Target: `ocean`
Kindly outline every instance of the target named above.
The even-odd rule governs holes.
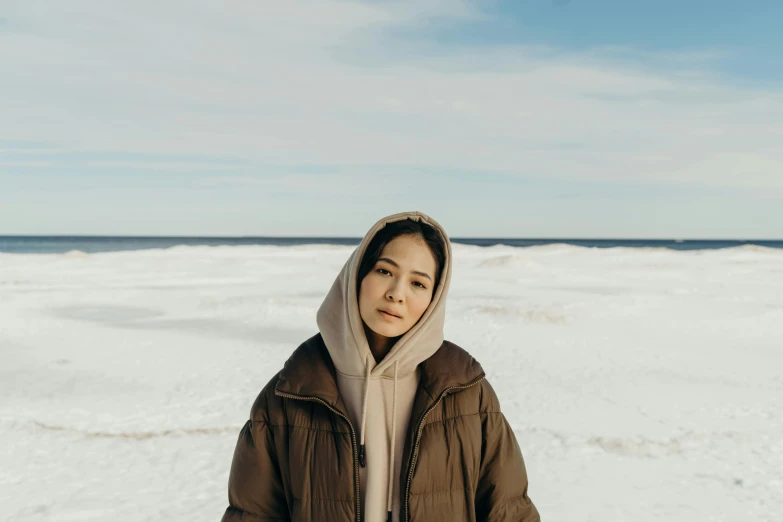
[[[0,236],[0,253],[20,253],[53,254],[80,251],[87,253],[126,251],[150,249],[163,249],[181,245],[194,246],[220,246],[265,245],[286,246],[312,244],[343,245],[358,245],[362,238],[331,237],[144,237],[122,236]],[[555,244],[568,244],[578,246],[596,248],[628,247],[633,248],[644,248],[653,247],[677,250],[713,250],[748,245],[754,245],[772,248],[783,248],[783,240],[689,240],[667,239],[586,239],[534,238],[451,238],[453,243],[481,246],[505,245],[516,247],[525,247]]]

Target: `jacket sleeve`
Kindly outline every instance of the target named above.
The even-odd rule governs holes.
[[[289,521],[290,517],[273,438],[273,432],[266,419],[258,419],[258,414],[251,413],[251,419],[246,422],[240,432],[234,453],[228,483],[228,497],[229,505],[224,514],[221,522],[237,522],[241,521],[264,522],[280,522]]]
[[[482,460],[475,500],[477,520],[481,522],[540,522],[540,515],[528,495],[528,479],[523,457],[512,429],[497,404],[497,398],[493,397],[497,411],[491,411],[484,414],[482,429],[483,435]]]

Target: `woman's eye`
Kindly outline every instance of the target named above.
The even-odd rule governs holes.
[[[375,270],[377,271],[376,272],[381,274],[384,275],[391,275],[391,273],[387,270],[383,268],[379,268]],[[413,284],[418,286],[419,288],[426,289],[426,286],[419,282],[414,282]]]

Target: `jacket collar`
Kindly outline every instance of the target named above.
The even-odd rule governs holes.
[[[336,370],[322,339],[320,332],[305,341],[297,348],[285,363],[275,387],[275,391],[305,397],[313,397],[323,400],[333,407],[343,406],[339,393],[336,375]]]
[[[304,397],[310,397],[320,399],[345,414],[345,406],[338,390],[336,370],[320,333],[318,333],[301,344],[286,362],[275,387],[278,392]],[[465,386],[484,376],[484,372],[480,364],[467,352],[455,344],[445,340],[436,352],[420,364],[421,377],[419,385],[429,396],[430,400],[435,401],[448,388]]]
[[[468,352],[455,344],[445,340],[439,349],[429,358],[420,364],[421,376],[420,385],[429,395],[433,400],[437,400],[440,395],[449,388],[465,386],[474,382],[485,375],[482,366]]]

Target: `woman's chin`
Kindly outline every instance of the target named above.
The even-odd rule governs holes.
[[[399,331],[399,328],[394,328],[387,324],[374,322],[368,325],[371,330],[377,334],[382,336],[391,338],[399,336],[403,334]]]

